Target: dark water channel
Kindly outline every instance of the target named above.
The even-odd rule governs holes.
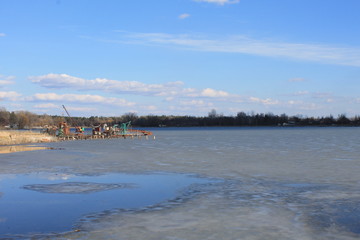
[[[145,208],[169,200],[176,198],[183,190],[193,184],[202,184],[211,181],[183,174],[165,174],[161,173],[157,174],[134,175],[126,174],[111,174],[95,176],[90,176],[60,175],[45,173],[37,173],[39,174],[19,175],[0,175],[0,238],[7,236],[22,234],[47,233],[70,231],[76,222],[90,214],[96,214],[107,210],[118,209],[132,209]]]

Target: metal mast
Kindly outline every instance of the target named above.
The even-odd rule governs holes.
[[[62,105],[62,106],[66,112],[69,118],[71,118],[71,117],[64,105]]]

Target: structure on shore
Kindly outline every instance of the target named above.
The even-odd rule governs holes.
[[[140,138],[145,137],[147,140],[150,135],[155,139],[155,137],[152,132],[144,130],[133,129],[131,126],[131,122],[116,124],[112,126],[108,126],[107,124],[100,124],[97,126],[93,126],[91,130],[82,127],[76,126],[72,132],[69,125],[65,122],[60,122],[57,127],[46,128],[48,129],[44,130],[51,135],[57,136],[59,140],[92,139],[118,138]]]
[[[70,127],[67,122],[60,122],[57,127],[51,127],[44,130],[51,135],[56,136],[61,140],[82,139],[120,138],[129,138],[127,137],[133,138],[137,137],[138,138],[144,137],[148,140],[148,136],[153,136],[154,140],[155,138],[152,132],[143,130],[132,129],[131,122],[130,120],[129,122],[116,124],[112,126],[109,126],[105,123],[97,125],[92,127],[92,132],[85,131],[85,127],[75,126],[75,132],[71,132]],[[69,118],[71,117],[64,105],[62,105]]]

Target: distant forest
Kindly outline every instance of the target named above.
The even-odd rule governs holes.
[[[289,116],[285,114],[278,115],[270,113],[250,113],[240,112],[235,116],[225,116],[216,112],[216,110],[211,110],[208,115],[203,117],[191,116],[174,116],[156,115],[138,116],[134,113],[126,113],[121,116],[107,117],[96,116],[86,117],[75,117],[40,115],[25,111],[10,112],[3,108],[0,108],[0,128],[26,129],[35,127],[56,126],[61,122],[66,122],[71,126],[77,126],[90,127],[105,123],[110,125],[127,122],[131,121],[131,125],[137,127],[197,127],[220,126],[360,126],[360,116],[348,118],[344,113],[336,117],[330,116],[319,117]]]

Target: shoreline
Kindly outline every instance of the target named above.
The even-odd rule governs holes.
[[[54,136],[50,136],[49,134],[29,131],[6,130],[0,130],[0,146],[6,146],[24,144],[38,143],[57,142],[58,138]]]

